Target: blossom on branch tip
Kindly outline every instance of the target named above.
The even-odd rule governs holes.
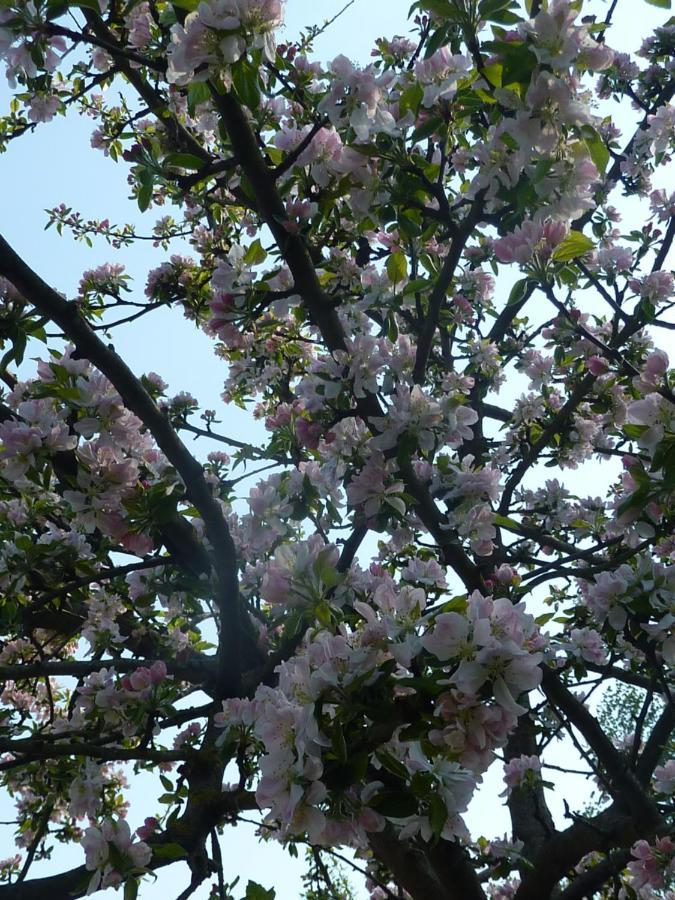
[[[81,843],[85,853],[85,864],[87,869],[94,872],[87,889],[87,896],[102,888],[119,886],[126,878],[143,870],[151,860],[153,850],[142,841],[134,841],[128,823],[123,819],[106,819],[99,827],[91,826],[85,830]]]
[[[507,786],[501,796],[510,796],[517,789],[532,787],[541,783],[541,762],[538,756],[531,756],[524,755],[508,759],[504,768],[504,780]]]

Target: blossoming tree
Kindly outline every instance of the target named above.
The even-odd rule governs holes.
[[[4,394],[0,407],[0,682],[0,779],[16,803],[17,854],[1,861],[0,899],[77,897],[116,885],[131,899],[153,870],[183,864],[181,895],[227,897],[219,842],[231,824],[259,809],[267,838],[311,847],[316,897],[343,897],[329,874],[330,853],[344,846],[355,852],[371,897],[447,900],[673,897],[674,684],[675,636],[675,379],[662,346],[674,327],[673,277],[665,268],[675,233],[675,195],[658,186],[675,140],[675,25],[668,21],[630,57],[609,48],[621,4],[572,0],[419,0],[412,5],[409,36],[382,38],[365,68],[340,55],[325,66],[313,57],[311,34],[284,44],[282,0],[2,0],[0,49],[16,99],[0,125],[4,145],[73,106],[97,121],[92,144],[125,166],[140,211],[171,206],[149,231],[168,257],[149,274],[143,298],[116,262],[83,273],[77,295],[66,297],[0,238]],[[188,394],[169,398],[160,375],[130,371],[108,336],[165,306],[211,337],[224,371],[223,409],[203,411]],[[503,765],[512,834],[469,833],[462,817],[490,765]],[[567,740],[566,767],[596,780],[596,803],[553,817],[545,779],[553,744]],[[134,227],[87,221],[64,206],[49,213],[57,228],[123,247],[143,237]],[[135,797],[124,776],[143,771],[157,780],[154,814],[133,834],[125,816]],[[227,435],[227,404],[251,408],[267,436],[254,443]],[[618,733],[595,703],[612,695],[625,721]],[[59,867],[59,845],[81,843],[82,865]],[[624,224],[613,204],[624,194],[643,217]],[[579,491],[575,469],[590,471],[597,497]],[[632,127],[622,133],[607,110],[617,102]],[[55,874],[40,876],[31,867],[50,853]],[[274,897],[274,891],[250,882],[245,897]],[[173,243],[188,238],[191,255],[169,254]],[[36,369],[22,363],[27,349],[42,353]]]

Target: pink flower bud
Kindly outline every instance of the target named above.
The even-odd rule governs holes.
[[[151,538],[145,535],[132,533],[128,533],[121,537],[121,545],[129,552],[139,556],[147,555],[153,548],[153,542]]]
[[[129,677],[132,689],[135,691],[143,691],[151,686],[152,682],[150,670],[146,667],[141,667],[133,672]]]
[[[154,817],[147,817],[144,821],[144,825],[140,826],[136,831],[137,836],[143,841],[150,837],[157,829],[159,824],[157,819]]]
[[[598,356],[591,356],[586,362],[588,370],[596,377],[600,376],[606,373],[609,368],[608,361],[602,357]]]
[[[320,423],[312,422],[304,418],[298,418],[295,423],[295,431],[297,439],[301,444],[309,449],[317,449],[321,433],[321,427]]]
[[[159,660],[153,663],[149,671],[151,682],[155,685],[160,683],[167,678],[167,666],[163,661]]]
[[[660,378],[664,376],[668,370],[669,359],[666,353],[660,350],[656,350],[647,357],[645,364],[645,373],[654,378]]]
[[[501,564],[494,574],[496,579],[503,584],[511,584],[516,576],[514,569],[510,566],[506,564]]]

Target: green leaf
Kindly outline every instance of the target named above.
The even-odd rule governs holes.
[[[383,750],[379,750],[376,754],[378,760],[384,767],[388,771],[397,777],[403,780],[407,778],[408,772],[404,764],[402,763],[391,754]]]
[[[200,0],[172,0],[172,5],[181,9],[187,10],[189,12],[196,10],[199,4]]]
[[[267,254],[262,245],[259,239],[256,239],[248,248],[244,257],[244,262],[249,265],[253,266],[262,264],[267,259]]]
[[[275,900],[276,894],[274,889],[266,889],[258,883],[251,881],[249,881],[247,885],[244,900]]]
[[[325,586],[330,588],[334,587],[342,581],[343,577],[341,573],[337,570],[332,559],[332,554],[330,550],[322,550],[318,555],[314,563],[314,569],[317,575]]]
[[[573,230],[569,234],[558,246],[551,256],[554,260],[560,262],[566,262],[585,255],[593,249],[595,244],[589,237],[578,231]]]
[[[442,604],[439,612],[458,612],[462,613],[466,611],[468,604],[466,595],[459,595]]]
[[[429,802],[428,816],[431,827],[435,836],[439,838],[447,820],[448,814],[446,806],[443,800],[438,794],[433,794]]]
[[[393,285],[400,284],[407,276],[407,261],[405,255],[400,251],[396,251],[389,256],[386,265],[387,274]]]
[[[153,858],[164,860],[177,860],[186,857],[187,851],[180,845],[174,842],[170,843],[162,844],[153,848]]]
[[[499,63],[492,63],[483,67],[482,73],[489,82],[489,83],[498,88],[502,86],[503,66]]]
[[[529,278],[523,278],[515,283],[512,288],[507,301],[507,306],[513,305],[519,303],[524,300],[527,294],[529,286]]]
[[[407,237],[414,238],[418,237],[423,232],[420,224],[420,220],[415,218],[415,214],[411,212],[405,211],[399,215],[399,230]]]
[[[497,514],[493,515],[493,523],[499,527],[503,527],[512,530],[519,530],[519,524],[514,520],[508,517]]]
[[[62,15],[67,11],[69,5],[67,0],[48,0],[47,7],[47,18],[51,20],[57,18]]]
[[[514,83],[529,84],[533,71],[538,65],[537,56],[524,44],[515,43],[511,44],[500,44],[499,53],[503,63],[502,83],[505,87]]]
[[[166,156],[164,161],[166,165],[187,169],[196,170],[200,169],[205,165],[205,161],[201,159],[197,156],[189,153],[178,152],[169,154]]]
[[[337,759],[344,763],[348,761],[349,755],[343,729],[340,727],[334,729],[331,745]]]
[[[401,116],[409,110],[416,116],[423,97],[423,90],[420,84],[416,83],[401,93],[399,100],[399,108]]]
[[[449,23],[444,23],[432,33],[426,44],[424,52],[425,59],[427,59],[435,53],[440,47],[447,45],[450,39],[450,31],[453,26]]]
[[[399,334],[395,316],[392,311],[387,317],[386,324],[386,331],[387,337],[393,344],[397,341]]]
[[[647,3],[653,6],[664,9],[671,9],[671,0],[646,0]]]
[[[553,159],[542,159],[537,162],[534,172],[531,177],[532,184],[537,184],[548,176],[553,164]]]
[[[580,129],[592,160],[600,174],[604,174],[610,158],[610,153],[599,133],[591,125],[585,125]]]
[[[430,279],[418,278],[409,282],[406,286],[403,292],[404,297],[426,289],[430,287],[431,283]]]
[[[457,8],[452,6],[449,0],[422,0],[419,4],[420,8],[432,12],[440,17],[446,18],[451,21],[455,20],[458,16],[459,12]]]
[[[389,818],[403,819],[418,813],[418,800],[407,791],[382,791],[371,801],[371,805],[382,815]]]
[[[188,101],[188,111],[192,117],[195,113],[196,107],[200,104],[207,102],[211,99],[211,94],[208,85],[204,82],[191,82],[187,87]]]
[[[647,425],[632,424],[630,423],[624,425],[622,428],[623,433],[629,438],[634,439],[639,439],[648,429]]]
[[[138,206],[141,212],[143,212],[148,209],[152,198],[153,191],[153,187],[152,183],[145,182],[140,188],[138,192],[137,199]]]
[[[477,87],[473,90],[477,97],[489,105],[495,105],[497,102],[496,98],[481,88]]]
[[[258,68],[251,63],[246,57],[242,57],[232,68],[232,76],[234,87],[239,98],[252,112],[258,108],[260,101],[259,78]]]
[[[508,13],[511,9],[515,8],[515,4],[510,0],[481,0],[478,7],[479,16],[482,20],[491,21],[495,21],[510,24],[515,19]]]
[[[331,609],[328,603],[323,601],[315,606],[314,613],[315,617],[319,624],[325,627],[329,627],[332,623],[332,616]]]
[[[411,138],[414,142],[429,137],[443,127],[445,121],[439,116],[430,116],[423,121],[413,132]]]

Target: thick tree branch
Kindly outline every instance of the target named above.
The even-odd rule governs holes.
[[[557,886],[562,879],[568,877],[570,872],[584,856],[596,850],[605,853],[630,847],[638,838],[653,836],[656,830],[637,823],[619,800],[592,819],[578,818],[570,828],[556,834],[542,846],[541,850],[532,861],[532,867],[521,872],[521,883],[514,896],[514,900],[550,900],[554,897],[558,900]]]
[[[0,738],[0,752],[14,755],[14,760],[0,762],[0,770],[23,765],[27,762],[70,757],[90,758],[103,761],[146,761],[159,763],[164,762],[183,762],[195,752],[188,750],[155,750],[143,748],[128,748],[108,746],[80,741],[68,743],[47,743],[35,738],[23,739],[14,741]]]
[[[590,868],[586,871],[574,877],[571,883],[560,895],[559,900],[586,900],[613,877],[619,874],[631,858],[629,850],[619,850],[614,852],[610,852],[605,859]]]
[[[457,843],[452,843],[441,840],[435,846],[429,845],[414,847],[386,831],[370,834],[369,840],[376,856],[384,862],[393,874],[396,882],[408,891],[414,900],[485,900],[486,896],[464,849]]]
[[[665,748],[675,729],[675,708],[672,702],[668,702],[652,729],[637,763],[636,772],[638,781],[643,785],[648,785],[655,767],[659,764]]]
[[[632,815],[637,824],[655,830],[661,825],[661,818],[657,808],[647,796],[632,772],[629,771],[624,760],[591,712],[565,686],[558,675],[548,668],[544,666],[542,687],[547,698],[554,708],[559,710],[581,734],[595,755],[609,779],[609,790],[615,798],[619,798]]]
[[[546,801],[543,784],[539,783],[524,790],[512,791],[508,798],[507,803],[511,818],[513,835],[517,839],[523,841],[523,854],[529,860],[534,859],[545,843],[555,832],[554,822]],[[506,760],[523,755],[531,756],[539,754],[533,721],[528,714],[519,719],[517,727],[508,740],[506,750]]]

